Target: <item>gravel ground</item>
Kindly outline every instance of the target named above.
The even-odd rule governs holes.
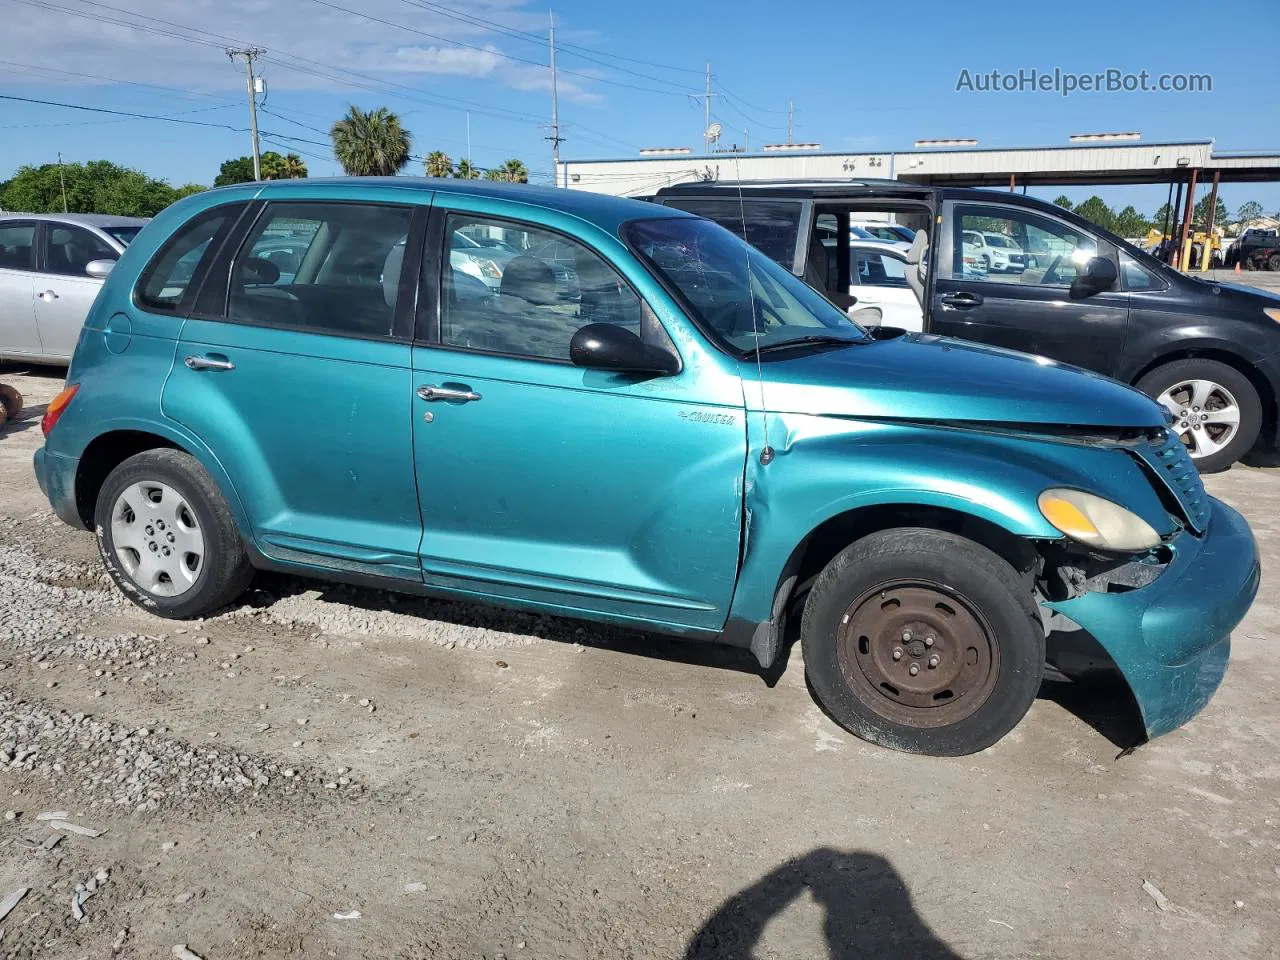
[[[797,653],[773,688],[737,652],[687,645],[555,619],[263,576],[243,605],[201,623],[160,621],[120,599],[100,572],[92,539],[52,519],[29,468],[43,405],[60,386],[57,375],[0,367],[0,377],[28,395],[29,417],[0,431],[0,894],[28,891],[1,922],[0,956],[167,958],[178,943],[206,960],[237,958],[965,957],[1256,958],[1280,956],[1280,773],[1277,668],[1280,469],[1240,466],[1209,481],[1211,490],[1247,512],[1266,556],[1262,596],[1238,632],[1231,671],[1208,710],[1186,727],[1120,758],[1128,711],[1110,691],[1049,686],[1011,737],[974,758],[938,760],[894,754],[856,741],[831,724],[808,696]]]

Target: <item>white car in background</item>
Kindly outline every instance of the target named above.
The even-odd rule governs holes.
[[[915,231],[903,225],[880,220],[850,220],[850,227],[855,239],[871,240],[885,242],[905,252],[915,239]]]
[[[977,248],[978,255],[989,273],[1022,273],[1027,267],[1027,257],[1021,247],[1010,238],[996,232],[971,230],[965,230],[963,234],[963,243],[966,247],[971,245]]]
[[[850,243],[850,263],[851,281],[849,292],[856,300],[855,309],[873,307],[879,310],[881,315],[880,326],[897,327],[912,331],[922,331],[922,310],[916,295],[907,282],[908,265],[905,254],[880,242],[856,240]]]
[[[143,219],[91,214],[18,214],[0,213],[0,358],[63,365],[70,361],[86,316],[108,271],[148,220]]]

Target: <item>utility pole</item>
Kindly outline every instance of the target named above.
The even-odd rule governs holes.
[[[263,49],[250,47],[243,49],[230,49],[226,51],[229,58],[233,61],[241,56],[245,59],[247,87],[249,98],[252,138],[252,152],[255,181],[261,181],[261,160],[257,118],[257,109],[256,100],[257,90],[253,67],[254,60],[267,52]]]
[[[68,213],[68,206],[65,185],[65,178],[62,161],[61,154],[59,151],[57,155],[63,207],[63,212]]]
[[[709,59],[706,64],[706,73],[704,103],[704,136],[705,152],[710,153],[712,141],[710,137],[712,86],[712,69]]]
[[[791,145],[794,141],[794,100],[788,100],[787,123],[787,144]]]
[[[549,11],[550,22],[549,37],[551,81],[551,116],[550,135],[546,138],[551,142],[553,162],[553,182],[559,187],[559,146],[562,141],[558,120],[558,104],[554,13]]]

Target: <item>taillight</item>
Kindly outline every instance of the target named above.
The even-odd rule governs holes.
[[[69,384],[50,401],[41,422],[42,433],[47,437],[63,413],[69,405],[79,388],[79,384]]]

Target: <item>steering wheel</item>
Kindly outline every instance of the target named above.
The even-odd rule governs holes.
[[[755,297],[748,305],[739,299],[731,300],[714,309],[707,319],[710,326],[728,336],[738,334],[749,334],[758,331],[762,333],[768,325],[765,313],[771,314],[775,325],[785,325],[783,319],[771,306]],[[751,310],[753,304],[755,309],[755,315],[753,319]],[[746,326],[741,322],[746,319]],[[753,324],[752,319],[759,321]]]
[[[1062,255],[1058,255],[1052,261],[1042,278],[1041,283],[1047,285],[1062,285],[1063,281],[1057,275],[1057,270],[1064,258]]]

